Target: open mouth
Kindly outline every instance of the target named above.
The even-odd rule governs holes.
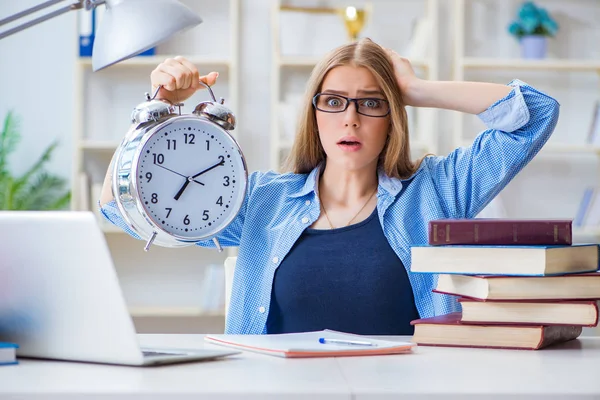
[[[345,140],[340,140],[337,144],[342,150],[347,151],[354,151],[359,150],[362,146],[363,145],[359,142],[354,140],[349,139]]]

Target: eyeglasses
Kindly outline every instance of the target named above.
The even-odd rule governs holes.
[[[350,98],[336,94],[318,93],[313,98],[313,104],[316,109],[323,112],[332,113],[340,113],[346,111],[346,110],[351,102],[355,104],[357,113],[371,117],[386,117],[390,112],[390,108],[388,100],[377,98]]]

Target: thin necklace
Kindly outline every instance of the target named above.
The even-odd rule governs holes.
[[[373,191],[367,200],[357,213],[351,218],[345,226],[349,226],[351,223],[360,213],[366,206],[377,191],[377,185],[374,191]],[[322,201],[321,203],[321,208],[323,211],[327,221],[330,227],[330,229],[335,229],[332,224],[327,214],[325,207],[324,207]]]

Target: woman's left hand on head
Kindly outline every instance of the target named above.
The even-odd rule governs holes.
[[[415,94],[417,84],[422,80],[417,77],[409,60],[401,56],[393,50],[385,49],[393,64],[396,80],[401,91],[403,99],[406,105],[415,106],[416,102]]]

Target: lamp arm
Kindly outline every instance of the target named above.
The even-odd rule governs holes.
[[[0,40],[6,37],[40,23],[72,10],[76,10],[84,8],[90,10],[96,7],[97,5],[105,3],[105,0],[77,0],[71,4],[53,11],[47,14],[17,26],[4,32],[0,32]],[[0,26],[1,26],[24,17],[33,13],[64,1],[65,0],[48,0],[48,1],[15,14],[4,19],[0,20]]]

